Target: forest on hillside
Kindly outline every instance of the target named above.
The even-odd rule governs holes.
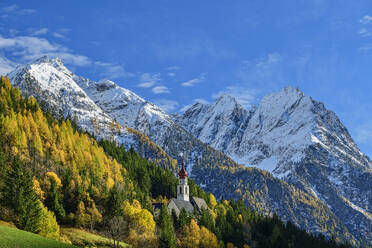
[[[132,148],[128,150],[111,141],[99,140],[81,130],[69,119],[56,119],[50,114],[43,111],[34,98],[24,98],[18,89],[12,87],[7,77],[1,77],[0,82],[0,220],[13,223],[17,228],[67,243],[72,242],[60,232],[60,227],[78,227],[107,237],[113,240],[113,246],[119,247],[119,240],[136,247],[321,247],[351,247],[333,239],[328,240],[322,235],[314,236],[288,222],[284,223],[274,214],[270,216],[263,216],[246,207],[242,199],[236,201],[223,199],[217,201],[215,197],[201,188],[190,179],[190,195],[203,198],[207,202],[209,209],[189,214],[183,210],[178,217],[165,207],[169,199],[176,196],[177,179],[170,169],[173,165],[166,166],[142,157]],[[152,203],[165,203],[158,217],[154,217]]]

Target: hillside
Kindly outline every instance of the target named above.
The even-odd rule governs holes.
[[[76,246],[66,244],[50,239],[45,238],[35,234],[17,229],[0,225],[0,248],[16,248],[20,247],[35,248],[72,248]]]

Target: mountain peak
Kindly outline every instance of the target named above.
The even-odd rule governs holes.
[[[232,96],[227,94],[223,94],[219,96],[213,105],[213,108],[219,112],[230,111],[240,106],[236,99]]]
[[[228,94],[224,93],[222,94],[217,98],[216,103],[223,104],[229,103],[234,104],[238,103],[237,102],[235,98],[235,97],[232,96]]]
[[[30,63],[30,64],[34,64],[49,63],[50,61],[50,59],[48,55],[43,55],[43,56],[37,59]]]
[[[289,85],[289,86],[284,87],[280,92],[282,94],[291,95],[304,96],[305,94],[297,87],[295,88]]]

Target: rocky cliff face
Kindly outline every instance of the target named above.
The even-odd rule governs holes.
[[[265,97],[259,105],[247,110],[243,109],[232,96],[223,95],[213,105],[196,104],[182,115],[170,116],[158,107],[126,89],[120,87],[110,80],[103,80],[96,82],[74,75],[64,66],[60,60],[44,57],[34,62],[20,67],[9,74],[12,84],[19,87],[23,95],[35,97],[44,108],[56,115],[73,118],[81,128],[95,134],[98,138],[111,139],[127,147],[133,146],[143,156],[152,159],[165,167],[175,169],[176,165],[175,160],[181,152],[185,155],[188,172],[197,183],[218,197],[233,198],[243,197],[247,205],[263,213],[277,212],[279,216],[315,233],[322,233],[329,237],[333,235],[344,240],[354,238],[371,242],[371,215],[368,211],[371,207],[371,168],[369,159],[360,153],[350,136],[333,112],[326,110],[323,105],[306,96],[298,90],[291,88],[284,89],[280,92]],[[259,169],[270,171],[273,175]],[[244,165],[237,164],[234,160]]]
[[[372,215],[370,211],[372,204],[372,170],[370,158],[361,153],[351,137],[334,112],[326,109],[323,104],[314,100],[299,90],[288,86],[279,92],[265,96],[259,104],[247,110],[243,109],[231,96],[221,96],[212,106],[198,103],[194,105],[183,114],[175,116],[175,121],[182,126],[200,140],[225,153],[240,163],[248,167],[257,167],[271,172],[275,177],[280,178],[321,200],[329,206],[333,212],[346,226],[349,230],[360,238],[365,237],[372,241]]]

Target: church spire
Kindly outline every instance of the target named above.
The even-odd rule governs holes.
[[[178,175],[180,176],[178,177],[184,179],[187,178],[187,173],[184,166],[184,162],[182,158],[182,167]]]
[[[179,175],[179,183],[177,187],[177,198],[178,200],[189,201],[189,187],[187,183],[187,172],[186,172],[183,159],[182,160],[182,167],[178,175]]]

